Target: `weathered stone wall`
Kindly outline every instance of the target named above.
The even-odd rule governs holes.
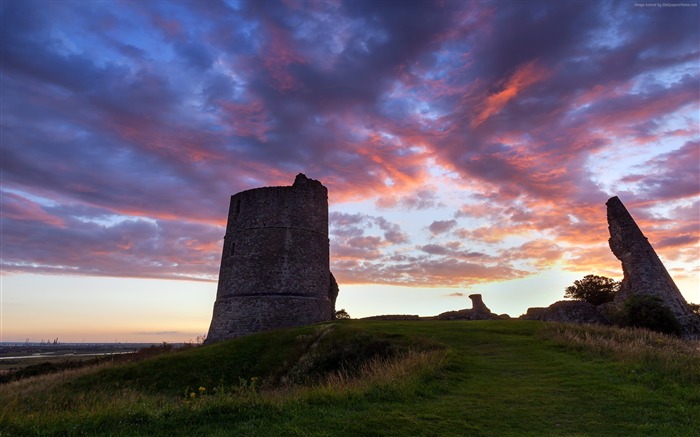
[[[270,329],[303,325],[333,319],[337,285],[329,270],[328,205],[327,189],[319,182],[299,174],[291,187],[266,187],[244,191],[232,196],[223,247],[217,294],[212,320],[207,338],[208,343]]]
[[[549,322],[576,323],[599,324],[609,324],[608,320],[599,313],[594,305],[583,301],[569,301],[559,301],[545,308],[529,308],[526,314],[519,318],[529,320],[537,320]]]
[[[621,262],[624,275],[620,289],[615,298],[615,304],[619,306],[632,296],[637,295],[648,295],[660,298],[669,309],[673,312],[683,328],[686,335],[694,336],[700,334],[700,318],[693,314],[686,301],[649,242],[618,197],[612,197],[606,202],[607,208],[607,217],[610,236],[609,245],[613,253]]]
[[[302,326],[319,322],[330,320],[334,311],[328,300],[296,296],[263,295],[254,297],[248,296],[238,297],[234,296],[216,301],[211,326],[206,340],[207,344],[225,339],[238,337],[261,331],[279,328]]]
[[[520,316],[519,319],[528,320],[540,320],[540,318],[545,312],[548,308],[549,307],[531,307],[527,309],[526,313]]]

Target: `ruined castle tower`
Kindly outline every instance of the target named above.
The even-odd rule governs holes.
[[[615,304],[621,304],[630,297],[634,295],[650,295],[660,298],[664,303],[674,314],[683,328],[685,334],[691,336],[700,335],[700,318],[693,314],[686,301],[650,244],[618,197],[612,197],[606,203],[610,237],[609,244],[614,255],[621,261],[624,275],[620,289],[615,298]]]
[[[216,301],[206,342],[210,343],[269,329],[299,326],[333,319],[338,287],[329,269],[328,204],[327,189],[319,182],[299,173],[292,186],[256,188],[235,194],[231,198],[228,220],[223,246]]]

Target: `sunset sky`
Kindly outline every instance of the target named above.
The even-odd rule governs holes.
[[[621,265],[607,246],[606,199],[618,195],[656,250],[688,301],[700,303],[700,10],[697,6],[645,7],[646,2],[544,1],[204,1],[1,1],[1,29],[1,341],[184,341],[206,333],[211,317],[229,199],[235,192],[263,186],[290,185],[300,171],[329,187],[331,268],[341,287],[337,305],[355,317],[389,313],[431,315],[472,306],[466,295],[480,292],[491,311],[518,316],[533,306],[546,306],[563,298],[564,288],[589,273],[622,279]]]

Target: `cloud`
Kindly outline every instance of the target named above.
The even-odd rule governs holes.
[[[351,214],[332,211],[329,215],[329,231],[331,243],[331,253],[333,258],[347,262],[354,260],[358,263],[362,261],[375,260],[386,257],[382,248],[409,243],[409,236],[403,232],[398,224],[390,222],[383,217],[371,216],[364,214]],[[366,232],[378,232],[382,235],[367,235]]]
[[[376,217],[375,222],[378,227],[384,231],[384,238],[389,242],[393,244],[401,244],[410,242],[410,239],[407,233],[404,232],[398,224],[390,222],[382,217]]]
[[[474,263],[447,257],[430,258],[419,256],[401,256],[397,257],[386,258],[372,262],[359,262],[344,267],[332,262],[331,269],[340,283],[368,283],[395,284],[413,286],[434,286],[438,284],[450,287],[463,287],[497,280],[512,279],[527,276],[529,272],[504,265]]]
[[[562,248],[552,241],[544,240],[540,239],[527,242],[515,248],[507,250],[502,256],[509,257],[514,260],[524,260],[538,269],[545,270],[561,259],[564,255]]]
[[[457,226],[457,220],[438,220],[432,222],[428,227],[430,232],[434,235],[438,235],[447,232]]]
[[[61,227],[65,226],[64,220],[49,213],[40,205],[26,198],[10,192],[0,191],[0,217],[20,221],[35,221],[43,223],[50,226]]]
[[[515,98],[526,88],[540,81],[544,80],[548,76],[548,72],[538,67],[533,60],[525,65],[519,66],[511,76],[507,80],[501,90],[488,96],[480,105],[480,111],[476,117],[471,121],[471,127],[476,128],[486,120],[501,111],[509,102]]]
[[[674,237],[666,238],[656,243],[656,247],[660,249],[661,248],[671,247],[692,245],[696,245],[700,241],[700,237],[696,235],[691,235],[687,234]]]
[[[295,2],[264,3],[244,0],[233,6],[223,2],[168,3],[152,2],[82,8],[67,2],[4,4],[1,30],[3,69],[2,206],[4,271],[76,272],[82,274],[215,279],[229,195],[246,189],[291,183],[296,173],[303,172],[329,187],[332,266],[345,281],[435,285],[454,285],[515,278],[559,264],[571,269],[618,267],[606,252],[605,199],[620,194],[664,257],[685,262],[689,272],[695,267],[699,225],[697,215],[700,137],[697,130],[699,29],[693,16],[678,8],[634,9],[623,3],[527,2],[497,5],[475,2],[412,2],[398,7],[390,2],[360,1],[314,2],[299,8]]]
[[[443,246],[435,244],[428,244],[423,246],[422,247],[421,245],[420,250],[427,253],[437,255],[444,255],[450,253],[449,249]]]
[[[12,214],[2,216],[3,238],[3,258],[2,267],[4,273],[27,271],[47,273],[160,278],[175,278],[199,280],[215,280],[218,267],[223,227],[172,221],[157,221],[119,217],[84,217],[62,213],[60,206],[48,209],[62,218],[60,222],[46,224],[41,221],[27,220]],[[31,202],[25,198],[22,202]]]
[[[399,207],[409,209],[423,210],[440,206],[436,190],[432,188],[421,188],[414,192],[403,196],[388,195],[379,197],[376,202],[376,206],[383,209],[388,208],[394,208]]]
[[[622,182],[635,182],[640,188],[640,194],[650,199],[662,200],[672,200],[695,197],[700,193],[700,175],[697,170],[700,159],[700,141],[688,141],[681,147],[673,151],[656,156],[639,167],[644,169],[644,174],[631,174],[622,178]]]

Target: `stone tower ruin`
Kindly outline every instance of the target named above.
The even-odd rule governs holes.
[[[647,295],[659,298],[674,314],[681,325],[686,336],[700,336],[700,318],[693,314],[688,304],[645,236],[618,197],[612,197],[606,202],[608,223],[610,236],[609,245],[614,255],[621,261],[624,276],[619,290],[615,298],[615,305],[620,305],[633,295]]]
[[[328,208],[328,190],[319,182],[299,173],[292,186],[256,188],[238,193],[231,197],[226,233],[224,238],[216,301],[206,342],[211,343],[270,329],[299,326],[331,320],[334,315],[338,287],[329,269]]]

